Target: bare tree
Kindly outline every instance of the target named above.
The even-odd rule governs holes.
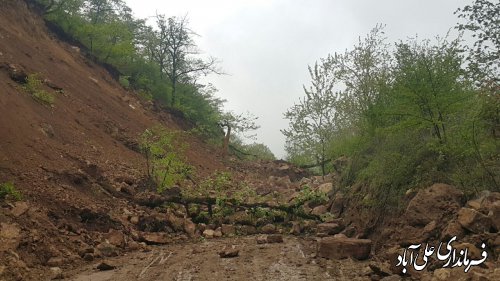
[[[175,105],[177,101],[178,83],[187,83],[194,78],[200,75],[206,75],[212,73],[222,74],[218,67],[218,60],[212,57],[205,60],[198,57],[201,53],[193,39],[196,34],[189,29],[187,17],[178,18],[174,17],[166,19],[164,15],[157,14],[156,17],[157,30],[151,32],[150,41],[147,47],[152,59],[159,65],[161,77],[165,77],[171,82],[172,90],[171,106]]]
[[[246,114],[237,114],[230,112],[222,114],[221,119],[219,126],[226,130],[225,131],[223,145],[223,149],[224,155],[227,155],[232,132],[240,133],[244,133],[258,129],[260,126],[255,123],[258,117],[253,116],[248,113]],[[245,137],[253,137],[253,135],[248,135]]]

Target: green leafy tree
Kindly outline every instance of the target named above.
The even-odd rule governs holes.
[[[312,79],[312,85],[307,89],[304,85],[305,98],[302,99],[284,114],[285,118],[290,120],[289,128],[280,131],[287,137],[287,145],[286,149],[289,155],[301,150],[306,155],[313,159],[321,168],[323,176],[326,172],[327,148],[329,143],[332,139],[337,129],[336,124],[338,115],[335,109],[337,97],[334,92],[335,78],[331,75],[327,63],[323,62],[320,64],[316,63],[313,67],[309,67],[309,72]]]
[[[473,46],[469,51],[469,66],[473,74],[478,82],[486,86],[498,89],[500,81],[500,2],[496,1],[480,0],[475,0],[471,5],[467,5],[463,8],[459,8],[456,12],[460,18],[466,21],[457,25],[458,30],[470,32],[475,41]]]

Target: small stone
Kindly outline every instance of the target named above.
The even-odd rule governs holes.
[[[339,224],[335,223],[322,223],[317,225],[317,232],[320,233],[325,233],[328,235],[332,235],[340,233],[343,229]]]
[[[221,229],[223,235],[228,237],[233,236],[236,234],[236,229],[233,225],[227,224],[222,224]]]
[[[189,219],[185,219],[184,222],[184,226],[183,224],[184,230],[189,237],[192,238],[196,236],[196,224],[194,223]]]
[[[53,257],[49,259],[46,264],[47,264],[47,266],[55,267],[62,266],[64,263],[64,259],[60,257]]]
[[[219,238],[223,236],[223,234],[221,228],[222,227],[218,227],[215,231],[214,229],[214,234],[212,235],[216,238]]]
[[[138,224],[140,219],[139,218],[138,216],[134,216],[130,217],[130,222],[133,224]]]
[[[295,222],[295,220],[292,224],[291,231],[290,229],[290,234],[295,235],[300,235],[302,232],[302,227],[300,222]]]
[[[105,271],[112,270],[116,268],[116,265],[108,261],[104,261],[99,264],[98,264],[96,268],[101,271]]]
[[[221,258],[228,258],[237,257],[239,254],[239,250],[237,249],[226,249],[218,253]]]
[[[263,244],[267,243],[267,236],[265,235],[261,235],[256,238],[257,244]]]
[[[94,254],[92,253],[85,253],[83,256],[83,260],[88,261],[93,261],[94,259]]]
[[[265,234],[271,234],[276,233],[276,226],[272,224],[268,224],[264,225],[261,229],[261,232]]]
[[[215,231],[211,229],[205,229],[203,232],[203,236],[206,238],[214,238]]]
[[[161,232],[156,232],[154,233],[143,233],[141,236],[141,241],[147,243],[145,244],[151,245],[166,244],[171,242],[171,240],[168,235],[167,233]]]
[[[331,183],[324,183],[320,185],[317,190],[320,192],[325,193],[323,194],[328,194],[333,191],[333,184]]]
[[[53,280],[56,279],[62,279],[64,278],[62,269],[58,267],[51,267],[50,270],[51,279]]]
[[[318,206],[312,209],[311,214],[314,215],[319,216],[324,214],[327,213],[328,209],[328,207],[324,205],[319,205],[321,206]]]
[[[117,248],[113,245],[107,242],[105,242],[98,244],[96,247],[96,249],[100,251],[103,256],[107,257],[111,257],[118,256],[119,253]]]
[[[266,236],[268,237],[266,239],[268,244],[269,243],[283,243],[283,236],[279,234],[271,234]]]
[[[108,242],[112,245],[119,247],[124,247],[125,245],[125,237],[123,233],[121,231],[112,229],[104,236]]]
[[[14,217],[18,217],[24,214],[29,208],[29,206],[27,202],[17,202],[14,204],[14,208],[11,211],[11,212]]]

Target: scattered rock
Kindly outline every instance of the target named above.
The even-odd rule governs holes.
[[[54,267],[58,267],[64,265],[64,259],[60,257],[51,257],[46,263],[47,266]]]
[[[229,237],[234,236],[236,234],[236,230],[235,226],[228,224],[222,224],[221,229],[223,235]]]
[[[126,242],[125,237],[125,236],[121,231],[112,229],[104,236],[107,241],[112,245],[123,248],[124,247]]]
[[[320,192],[325,193],[323,194],[328,194],[333,191],[333,185],[330,181],[329,183],[324,183],[318,186],[317,190]]]
[[[290,234],[295,235],[300,235],[302,232],[302,227],[300,222],[294,222],[296,221],[292,222],[292,226],[290,232]]]
[[[261,229],[261,232],[265,234],[271,234],[276,233],[276,226],[272,224],[268,224],[264,225]]]
[[[266,239],[267,243],[283,243],[283,236],[279,234],[269,234],[271,235],[267,235]]]
[[[214,238],[215,231],[211,229],[205,229],[203,232],[203,236],[206,238]]]
[[[311,214],[314,215],[319,216],[328,212],[328,207],[324,205],[319,205],[321,206],[317,206],[312,209]]]
[[[19,83],[23,84],[27,82],[27,78],[28,76],[25,69],[21,65],[15,64],[7,64],[5,65],[6,67],[8,72],[11,79],[16,82]]]
[[[50,270],[50,275],[52,280],[57,279],[62,279],[64,278],[62,269],[58,267],[51,267]]]
[[[461,226],[470,231],[476,233],[481,233],[488,232],[491,226],[491,219],[483,214],[473,209],[467,208],[462,208],[458,213],[458,217],[457,221]]]
[[[317,225],[317,232],[318,234],[321,233],[328,235],[332,235],[340,233],[343,229],[339,224],[335,223],[322,223]]]
[[[11,211],[12,215],[17,218],[24,214],[29,208],[29,207],[28,203],[23,201],[24,202],[15,202],[14,205],[13,209]]]
[[[340,233],[343,234],[347,237],[351,238],[355,236],[357,232],[356,228],[353,226],[349,226],[347,227]]]
[[[184,230],[189,237],[192,238],[196,237],[196,224],[194,223],[189,219],[185,219],[184,222]]]
[[[392,275],[392,274],[389,267],[385,264],[372,262],[369,265],[370,269],[377,275],[383,277],[384,277]]]
[[[10,249],[16,249],[18,246],[20,242],[21,236],[21,230],[18,226],[17,224],[0,223],[0,252],[9,250]]]
[[[472,244],[470,243],[465,242],[463,243],[453,245],[453,248],[457,250],[457,253],[460,253],[461,250],[463,250],[467,249],[467,256],[475,260],[479,260],[482,259],[482,250],[481,250]]]
[[[465,234],[464,230],[460,224],[455,220],[453,220],[448,223],[441,233],[441,240],[445,241],[449,241],[452,237],[456,236],[458,240],[459,239],[463,238]]]
[[[221,258],[230,258],[237,257],[239,254],[239,250],[237,249],[231,248],[233,249],[225,249],[221,251],[218,253]]]
[[[153,233],[142,233],[140,240],[141,242],[145,242],[146,244],[151,245],[167,244],[171,242],[171,240],[167,233],[161,232],[157,232]]]
[[[337,192],[331,201],[330,213],[331,213],[336,217],[340,217],[344,210],[344,196],[342,193],[338,192]]]
[[[133,224],[138,224],[139,222],[139,217],[137,216],[134,216],[130,217],[129,221]]]
[[[428,188],[419,191],[409,203],[405,212],[404,216],[407,220],[410,226],[421,227],[427,225],[432,221],[436,221],[439,224],[442,220],[449,216],[453,216],[460,208],[463,197],[463,193],[453,186],[444,184],[435,184]]]
[[[500,232],[500,201],[496,201],[491,207],[488,213],[488,217],[489,217],[492,223],[492,227],[496,232]]]
[[[94,259],[94,254],[92,253],[85,253],[82,258],[84,259],[82,260],[89,261],[93,261]]]
[[[263,235],[259,236],[256,238],[257,244],[263,244],[267,243],[267,237],[266,235]]]
[[[257,244],[276,243],[283,243],[283,236],[280,234],[271,234],[267,235],[261,235],[256,238]]]
[[[320,240],[318,250],[318,256],[326,258],[333,259],[354,258],[360,260],[364,260],[369,257],[372,245],[372,241],[368,239],[342,238],[332,237],[325,237]]]
[[[248,225],[243,225],[239,227],[239,229],[240,233],[244,235],[253,235],[258,233],[258,231],[256,227]]]
[[[100,263],[99,263],[96,268],[101,271],[106,271],[116,269],[116,265],[115,265],[109,261],[104,261]]]
[[[218,227],[218,228],[214,230],[214,234],[212,235],[216,238],[219,238],[223,236],[223,234],[221,228],[222,227]]]
[[[117,248],[113,245],[107,242],[104,242],[97,245],[96,248],[104,257],[114,257],[119,255],[119,252]]]

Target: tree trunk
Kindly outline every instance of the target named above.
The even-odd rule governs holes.
[[[229,145],[230,136],[231,132],[231,126],[229,125],[225,125],[227,126],[227,130],[226,134],[224,138],[223,147],[223,156],[226,157],[228,153]]]

